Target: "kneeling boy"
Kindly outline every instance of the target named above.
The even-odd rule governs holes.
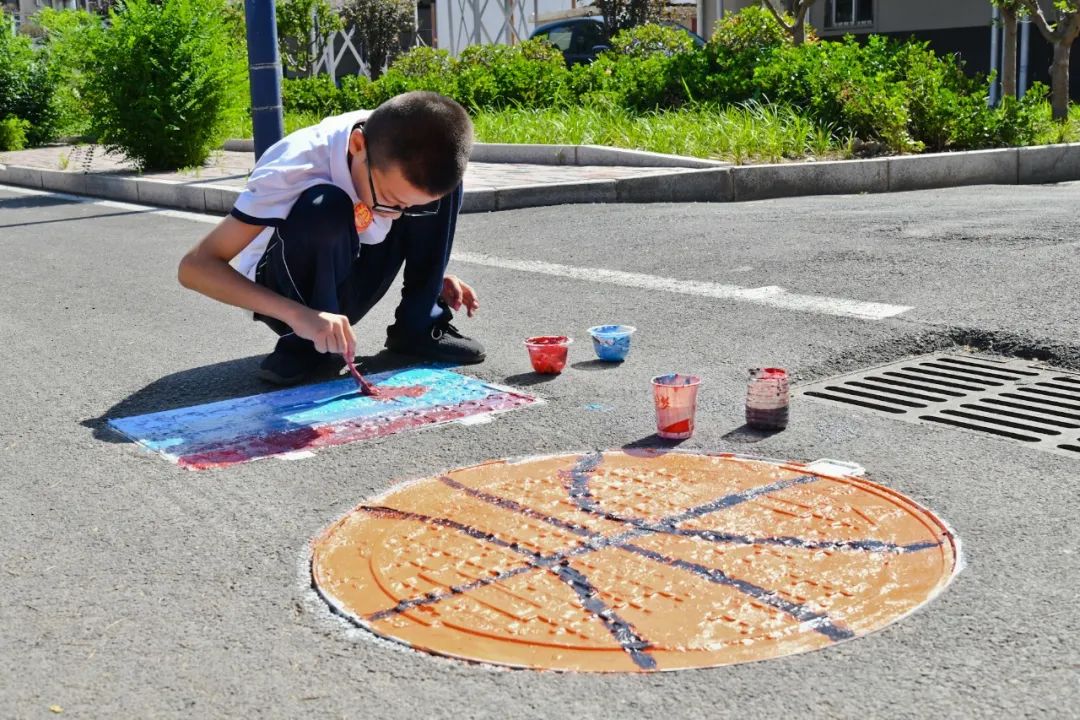
[[[450,308],[465,308],[470,317],[479,306],[474,290],[446,272],[462,197],[462,181],[472,144],[472,125],[464,109],[454,101],[431,92],[410,92],[390,99],[373,111],[362,110],[328,118],[319,124],[290,134],[267,150],[256,165],[230,214],[182,258],[178,272],[181,284],[217,300],[250,310],[280,336],[273,352],[260,364],[260,377],[278,384],[295,384],[323,366],[327,354],[354,356],[356,340],[352,327],[382,298],[404,263],[402,298],[384,344],[392,351],[460,364],[482,362],[483,347],[454,328]]]

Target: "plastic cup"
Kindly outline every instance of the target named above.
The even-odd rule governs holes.
[[[599,360],[607,362],[622,362],[630,350],[630,336],[637,330],[633,326],[613,324],[590,327],[587,331],[592,338],[594,349]]]
[[[569,345],[573,342],[571,338],[564,336],[536,336],[525,339],[525,344],[528,350],[531,363],[535,372],[542,374],[560,374],[566,364]]]
[[[698,376],[679,373],[670,373],[652,378],[652,382],[657,421],[657,433],[661,438],[672,439],[687,439],[693,435],[698,390],[701,380]]]

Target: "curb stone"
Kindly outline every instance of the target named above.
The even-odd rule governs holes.
[[[548,158],[550,162],[585,159],[593,166],[604,156],[621,158],[619,165],[638,167],[671,167],[673,172],[638,177],[502,187],[472,187],[465,192],[462,212],[479,212],[560,204],[632,202],[726,202],[808,195],[892,192],[983,184],[1037,184],[1080,180],[1080,143],[860,160],[737,166],[705,161],[705,167],[677,164],[656,165],[676,157],[590,146],[527,146],[514,152],[520,157]],[[207,182],[181,182],[150,179],[112,173],[89,173],[0,164],[0,184],[4,184],[219,214],[227,214],[239,193],[238,189]]]

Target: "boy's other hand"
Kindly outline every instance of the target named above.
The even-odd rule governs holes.
[[[309,309],[292,326],[295,334],[305,339],[312,341],[316,350],[323,353],[341,354],[351,360],[355,356],[356,338],[348,318],[342,315]]]
[[[455,311],[460,310],[463,305],[466,309],[468,317],[472,317],[479,307],[477,295],[471,286],[453,275],[445,275],[443,282],[443,287],[440,298]]]

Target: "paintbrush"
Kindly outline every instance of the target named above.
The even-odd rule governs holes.
[[[371,396],[377,396],[379,393],[378,389],[365,379],[358,371],[352,358],[346,356],[345,361],[352,375],[360,389],[362,395]]]

